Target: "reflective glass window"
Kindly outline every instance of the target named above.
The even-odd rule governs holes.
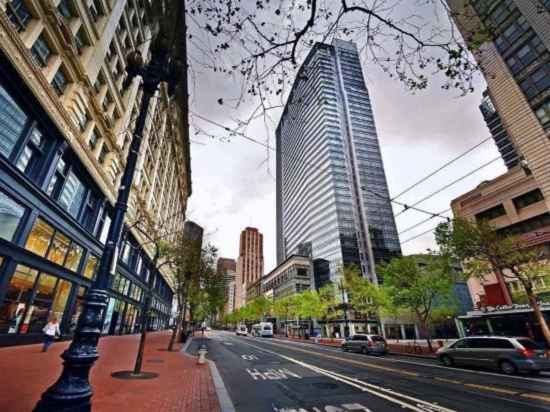
[[[95,255],[90,255],[86,263],[83,273],[84,277],[88,278],[89,279],[93,279],[94,276],[97,268],[98,261],[98,257],[94,256]]]
[[[83,255],[83,248],[74,242],[72,242],[68,251],[64,265],[68,269],[74,271],[78,271],[79,264]]]
[[[54,234],[54,229],[49,225],[41,219],[37,219],[33,228],[28,238],[26,243],[25,248],[30,251],[41,256],[45,256],[47,252],[53,236]]]
[[[71,316],[70,324],[69,326],[70,332],[74,332],[77,325],[78,319],[83,310],[86,291],[86,287],[79,287],[78,290],[74,308],[73,312]]]
[[[24,319],[19,331],[20,334],[29,333],[40,333],[47,322],[49,310],[52,304],[54,296],[55,288],[57,281],[57,277],[42,273],[39,277],[35,292],[34,299],[27,309]]]
[[[7,333],[11,334],[16,333],[20,326],[27,308],[38,273],[37,271],[22,265],[18,265],[12,277],[8,286],[5,298],[0,307],[0,333]]]
[[[66,256],[69,249],[70,239],[64,235],[59,232],[58,231],[55,235],[47,257],[51,261],[60,265],[63,265]]]
[[[0,85],[0,153],[6,157],[10,156],[14,148],[17,141],[22,134],[26,123],[27,123],[28,117],[25,113],[16,103],[9,94],[5,88]]]
[[[62,321],[63,315],[68,299],[71,289],[72,284],[68,281],[60,279],[57,284],[57,289],[56,287],[55,294],[49,315],[49,319],[55,318],[60,322]]]
[[[39,164],[40,159],[43,155],[46,144],[46,140],[40,130],[35,128],[32,132],[16,163],[16,167],[21,171],[29,175],[34,171],[35,165]]]
[[[46,67],[48,63],[48,60],[52,52],[45,39],[42,33],[37,39],[33,45],[31,49],[31,53],[36,63],[41,67]]]
[[[18,204],[5,194],[0,191],[0,238],[10,241],[13,239],[22,217],[24,213],[24,208]]]
[[[69,212],[72,216],[76,218],[82,204],[85,194],[85,187],[72,171],[68,175],[66,181],[59,198],[59,202],[62,207]]]

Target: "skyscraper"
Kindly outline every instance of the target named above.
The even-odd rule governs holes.
[[[257,228],[247,227],[240,233],[239,256],[237,261],[236,292],[236,307],[241,307],[244,303],[247,285],[254,282],[262,277],[264,272],[263,243],[263,236]]]
[[[454,18],[466,41],[471,43],[475,41],[475,57],[482,68],[488,85],[488,93],[505,127],[512,142],[521,156],[525,159],[538,184],[545,199],[547,207],[550,208],[550,170],[548,166],[550,149],[550,72],[550,2],[546,0],[447,0]],[[491,36],[482,35],[489,32]],[[480,39],[484,40],[479,46]]]
[[[519,163],[519,156],[509,136],[506,128],[501,118],[492,102],[487,90],[483,94],[482,102],[479,107],[488,128],[507,168],[510,169]]]
[[[355,264],[361,268],[363,275],[376,282],[375,263],[401,254],[400,246],[390,201],[369,95],[364,80],[357,49],[353,43],[335,39],[331,45],[319,43],[314,45],[298,73],[276,132],[277,166],[277,252],[278,264],[307,244],[313,259],[320,259],[326,262],[332,280],[341,264]]]

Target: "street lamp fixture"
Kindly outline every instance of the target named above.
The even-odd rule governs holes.
[[[124,88],[128,88],[135,77],[141,77],[143,91],[139,116],[136,123],[126,164],[119,188],[112,221],[99,266],[97,276],[86,296],[83,310],[79,318],[71,345],[61,356],[64,360],[62,373],[56,382],[43,393],[34,410],[36,412],[91,412],[92,388],[89,381],[89,371],[99,357],[97,346],[101,334],[108,298],[107,290],[111,274],[115,273],[118,253],[128,201],[142,141],[149,105],[161,82],[168,82],[168,92],[173,95],[183,70],[183,64],[171,58],[168,40],[161,32],[151,44],[151,59],[146,65],[140,53],[135,51],[128,55],[127,78],[124,83]]]

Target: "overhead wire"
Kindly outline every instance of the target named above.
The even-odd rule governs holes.
[[[499,156],[491,160],[472,170],[466,174],[445,185],[439,189],[410,205],[406,205],[405,209],[399,212],[395,215],[396,217],[402,214],[413,207],[419,204],[454,185],[455,184],[470,176],[478,171],[502,158]]]
[[[411,190],[415,187],[427,180],[442,170],[465,156],[486,142],[492,139],[492,136],[484,139],[483,140],[467,150],[444,164],[435,170],[400,192],[391,199],[396,199],[400,197]]]

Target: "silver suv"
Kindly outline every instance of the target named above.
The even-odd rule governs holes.
[[[528,338],[522,337],[510,337],[484,336],[482,337],[471,337],[460,339],[452,344],[439,349],[437,355],[442,364],[447,366],[460,365],[482,367],[498,369],[506,374],[513,374],[519,371],[524,371],[537,374],[544,370],[550,370],[550,361],[544,348]]]
[[[342,344],[342,350],[345,351],[360,352],[364,354],[376,354],[380,355],[384,354],[388,352],[388,348],[387,344],[385,340],[382,336],[377,335],[363,334],[356,334],[352,336],[347,338]]]

